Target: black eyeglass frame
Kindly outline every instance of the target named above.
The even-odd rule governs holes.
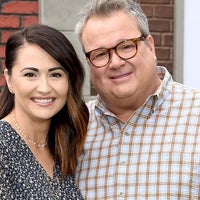
[[[115,46],[110,48],[98,48],[85,53],[86,58],[87,58],[94,67],[99,68],[105,67],[110,61],[111,59],[111,50],[114,50],[115,52],[121,59],[126,60],[133,58],[137,53],[138,49],[138,45],[136,44],[140,41],[144,41],[145,40],[147,36],[146,36],[142,34],[141,36],[137,38],[127,39],[122,41]],[[130,57],[126,58],[121,57],[118,53],[117,51],[117,47],[123,43],[128,41],[131,41],[135,43],[136,47],[136,51],[135,54]],[[101,66],[94,65],[90,58],[91,53],[97,50],[101,50],[101,49],[105,50],[109,53],[109,57],[108,61],[105,65]]]

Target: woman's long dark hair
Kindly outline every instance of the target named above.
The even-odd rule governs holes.
[[[14,65],[17,58],[18,50],[26,43],[35,44],[39,46],[43,49],[57,61],[61,64],[68,74],[69,84],[68,97],[65,105],[52,119],[50,129],[48,135],[48,144],[51,152],[56,162],[60,164],[63,178],[67,174],[74,174],[78,161],[78,157],[83,151],[83,146],[86,134],[89,115],[87,107],[82,97],[82,88],[84,80],[84,69],[70,41],[59,31],[49,26],[36,24],[38,25],[32,25],[14,33],[8,40],[6,45],[5,64],[9,74],[12,75],[12,68]],[[7,84],[5,86],[1,94],[0,109],[0,119],[4,117],[10,113],[14,106],[14,95],[9,92]]]

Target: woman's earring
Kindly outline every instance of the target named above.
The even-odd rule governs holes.
[[[14,93],[13,89],[9,88],[10,93],[13,94],[14,94]]]

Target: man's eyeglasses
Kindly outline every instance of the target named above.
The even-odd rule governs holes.
[[[143,35],[141,35],[141,36],[137,38],[129,39],[123,41],[119,43],[114,47],[110,48],[99,48],[85,53],[86,56],[94,67],[99,68],[106,66],[110,61],[111,57],[111,51],[114,50],[115,52],[121,59],[126,60],[127,60],[134,57],[137,53],[137,49],[138,49],[137,43],[140,41],[144,41],[146,37]]]

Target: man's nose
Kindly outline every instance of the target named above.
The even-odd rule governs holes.
[[[111,49],[109,53],[110,53],[110,61],[109,66],[114,68],[118,68],[123,64],[125,63],[125,60],[120,57],[119,56],[116,51],[115,49]]]

